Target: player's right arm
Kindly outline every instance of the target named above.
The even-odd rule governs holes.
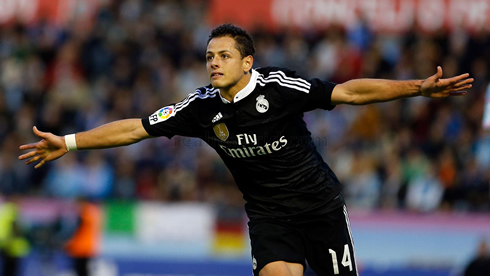
[[[87,131],[75,134],[76,147],[80,150],[91,149],[101,149],[129,145],[151,137],[144,128],[140,119],[127,119],[109,123]],[[35,127],[33,127],[34,134],[43,139],[35,143],[27,144],[20,146],[20,150],[31,150],[18,158],[21,160],[26,160],[25,163],[28,164],[41,160],[34,168],[38,168],[42,166],[47,162],[52,161],[61,157],[68,152],[64,136],[59,136],[49,133],[40,131]]]

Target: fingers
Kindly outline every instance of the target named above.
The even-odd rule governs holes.
[[[452,91],[461,91],[466,90],[471,88],[473,86],[470,84],[468,85],[462,86],[453,88]]]
[[[37,143],[31,143],[29,144],[22,145],[18,148],[21,150],[35,149],[37,145]]]
[[[49,161],[45,159],[52,160],[48,156],[45,147],[46,139],[50,138],[50,133],[43,132],[38,130],[36,126],[33,127],[33,133],[37,136],[44,139],[39,142],[22,145],[18,149],[23,150],[36,149],[34,150],[19,156],[19,160],[26,160],[25,163],[26,165],[42,160],[33,168],[37,169],[41,167]]]
[[[473,86],[470,84],[467,85],[458,87],[456,87],[450,90],[447,94],[449,96],[462,96],[467,94],[467,91],[465,91],[469,89]]]
[[[442,85],[454,85],[461,82],[463,79],[465,83],[459,84],[462,85],[473,82],[475,80],[472,78],[468,79],[469,75],[469,73],[466,73],[453,77],[441,80],[440,80]],[[441,66],[437,66],[437,72],[430,78],[434,78],[436,82],[441,78],[442,78],[443,73],[442,68]]]
[[[39,155],[35,152],[30,152],[19,157],[20,160],[29,159],[25,161],[25,164],[28,165],[30,164],[38,161],[41,160],[38,164],[36,164],[34,168],[37,169],[45,165],[48,161],[47,159],[49,159],[44,155]]]
[[[452,96],[462,96],[466,95],[467,92],[465,91],[459,91],[455,92],[450,92],[449,95]]]
[[[471,88],[474,80],[473,78],[468,78],[470,79],[465,79],[465,80],[450,84],[447,84],[446,87],[447,93],[453,95],[453,93],[458,92],[462,92]]]
[[[462,81],[462,80],[472,82],[475,80],[472,78],[466,79],[470,76],[468,75],[470,74],[466,73],[464,74],[450,78],[446,79],[443,80],[448,84],[446,85],[453,85],[458,83]]]
[[[22,160],[33,157],[34,156],[39,152],[36,151],[33,151],[29,152],[25,154],[19,156],[19,160]]]
[[[37,169],[44,165],[46,163],[45,160],[42,160],[41,162],[37,164],[34,168]]]
[[[441,66],[437,66],[437,70],[436,75],[437,79],[440,79],[442,77],[443,73],[442,68]]]
[[[32,158],[26,161],[25,162],[26,165],[30,164],[37,161],[41,159],[41,156],[37,155]],[[44,162],[44,159],[43,160]]]
[[[437,68],[437,72],[435,74],[428,78],[430,80],[436,82],[442,77],[442,69],[439,65]]]
[[[38,130],[36,126],[33,126],[33,131],[35,135],[41,138],[46,138],[46,135],[49,133],[43,132]]]
[[[472,84],[474,80],[473,78],[468,78],[470,79],[466,79],[457,83],[453,86],[458,87],[464,86],[468,84],[471,86],[471,82]]]

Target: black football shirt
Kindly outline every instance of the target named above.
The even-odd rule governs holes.
[[[246,202],[245,209],[250,219],[273,218],[294,218],[325,213],[343,204],[340,194],[341,186],[337,178],[316,149],[303,118],[303,113],[318,108],[329,110],[335,108],[331,103],[331,94],[335,84],[317,79],[305,80],[292,71],[283,68],[267,67],[253,70],[249,84],[235,95],[233,102],[229,102],[219,94],[219,90],[209,86],[199,88],[180,102],[163,107],[147,118],[142,118],[143,126],[150,135],[172,137],[176,135],[200,138],[215,149],[231,172]]]

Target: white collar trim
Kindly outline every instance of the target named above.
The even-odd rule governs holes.
[[[252,69],[252,74],[249,83],[241,90],[234,96],[233,102],[235,103],[243,99],[253,92],[252,91],[256,88],[257,79],[259,74],[256,70]],[[227,104],[231,103],[231,102],[223,97],[220,92],[219,94],[221,99],[223,103]]]

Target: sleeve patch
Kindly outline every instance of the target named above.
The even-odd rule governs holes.
[[[150,125],[152,125],[165,121],[171,117],[173,117],[175,114],[175,109],[174,105],[170,105],[160,109],[151,115],[149,117],[149,121]]]

